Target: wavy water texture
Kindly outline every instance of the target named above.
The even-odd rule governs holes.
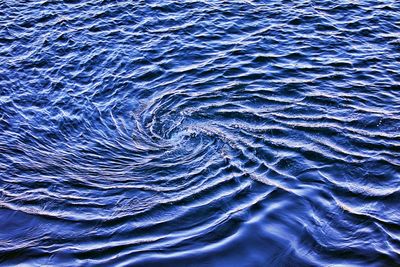
[[[176,1],[96,1],[92,0],[38,1],[3,1],[0,6],[0,266],[179,266],[394,266],[400,264],[400,1],[392,1]]]

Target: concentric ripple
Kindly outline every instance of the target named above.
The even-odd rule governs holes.
[[[0,3],[0,266],[177,266],[397,266],[400,262],[400,1],[196,1],[101,1],[85,0],[51,1],[6,1]]]

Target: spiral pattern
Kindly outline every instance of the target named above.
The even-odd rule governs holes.
[[[0,230],[0,266],[189,266],[394,266],[400,264],[400,193],[400,46],[399,1],[196,1],[103,1],[83,0],[45,1],[0,1]]]

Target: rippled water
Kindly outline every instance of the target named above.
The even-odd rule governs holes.
[[[156,266],[394,266],[400,263],[400,1],[395,1],[109,1],[13,1],[2,0],[0,7],[0,266]]]

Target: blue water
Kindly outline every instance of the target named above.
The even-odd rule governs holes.
[[[252,1],[147,0],[143,1],[46,0],[36,1],[2,0],[0,4],[0,266],[310,266],[400,266],[400,1]]]

